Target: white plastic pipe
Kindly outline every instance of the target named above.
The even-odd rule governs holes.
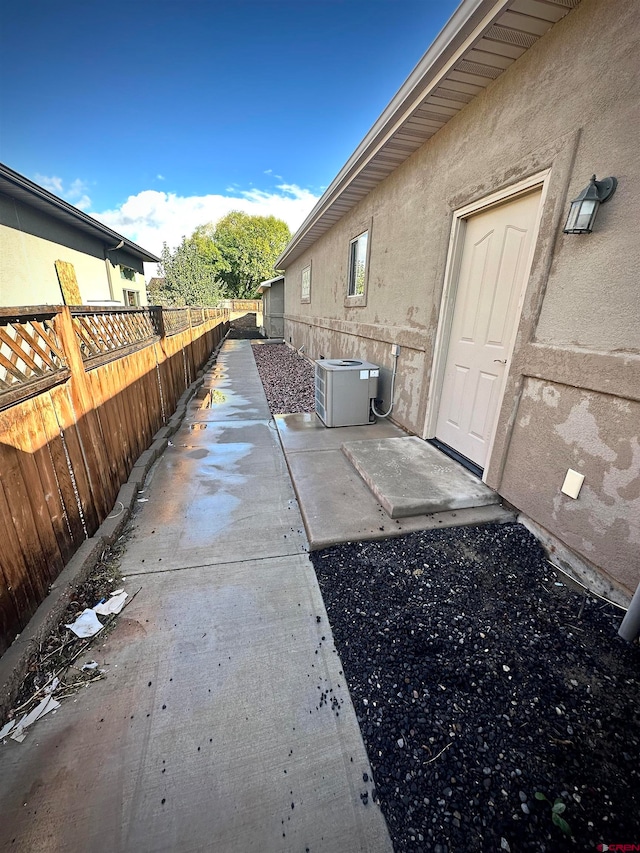
[[[375,407],[375,401],[371,401],[371,409],[377,418],[385,418],[389,416],[393,409],[394,401],[393,403],[398,360],[398,354],[397,352],[393,354],[395,360],[392,374],[390,394],[390,403],[389,407],[385,413],[378,412]]]
[[[640,584],[639,584],[630,603],[627,613],[624,618],[619,629],[618,633],[621,637],[629,642],[633,642],[637,638],[640,633]]]

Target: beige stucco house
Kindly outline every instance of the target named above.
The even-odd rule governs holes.
[[[0,164],[0,307],[59,304],[146,305],[147,301],[143,263],[160,260],[91,217],[6,166]]]
[[[405,429],[461,455],[544,538],[577,557],[579,564],[628,594],[640,581],[640,244],[638,205],[640,183],[640,22],[637,0],[465,0],[298,230],[275,266],[285,270],[284,340],[315,358],[361,358],[382,366],[384,407],[388,406],[393,343],[400,346],[392,418]],[[571,203],[589,184],[592,175],[617,178],[617,190],[600,208],[591,234],[563,233]]]

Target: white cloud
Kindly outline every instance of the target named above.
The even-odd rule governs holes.
[[[44,188],[69,202],[81,210],[85,211],[90,208],[92,203],[87,191],[89,187],[87,183],[77,178],[65,187],[64,180],[57,176],[47,176],[36,174],[33,180]]]
[[[61,178],[56,176],[44,176],[37,173],[32,180],[50,192],[61,195],[63,191],[63,183]]]
[[[162,181],[167,180],[164,178],[166,177],[161,174],[157,174],[156,177],[157,180]]]
[[[254,190],[236,191],[228,195],[183,196],[155,190],[145,190],[129,197],[119,208],[98,212],[92,212],[92,216],[138,244],[145,249],[159,255],[164,241],[171,247],[175,247],[199,225],[216,222],[232,210],[239,210],[254,215],[273,215],[285,221],[293,232],[300,226],[319,198],[309,190],[293,184],[281,184],[273,191]],[[155,274],[155,265],[147,265],[147,277]]]

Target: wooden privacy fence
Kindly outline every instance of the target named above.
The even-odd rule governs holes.
[[[262,298],[256,299],[232,299],[222,300],[220,305],[232,313],[262,313]]]
[[[112,509],[121,485],[125,483],[139,455],[152,443],[153,435],[170,419],[178,400],[228,329],[228,310],[201,308],[103,308],[40,306],[28,308],[0,309],[0,655],[27,622],[59,573],[85,539],[91,537]]]

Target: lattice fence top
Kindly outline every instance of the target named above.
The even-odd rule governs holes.
[[[74,329],[83,360],[87,360],[148,340],[157,334],[149,311],[145,309],[132,311],[82,312],[72,311]]]
[[[186,307],[182,308],[163,308],[164,325],[166,334],[171,335],[175,334],[189,327],[189,308]]]
[[[66,368],[66,361],[53,325],[53,315],[29,319],[25,318],[15,319],[0,317],[0,395],[17,387],[53,375]]]
[[[190,320],[192,326],[196,326],[200,325],[205,322],[206,318],[206,309],[202,308],[190,308]]]
[[[223,318],[227,321],[229,313],[228,309],[216,308],[205,308],[204,310],[206,317],[206,319],[211,320]]]

